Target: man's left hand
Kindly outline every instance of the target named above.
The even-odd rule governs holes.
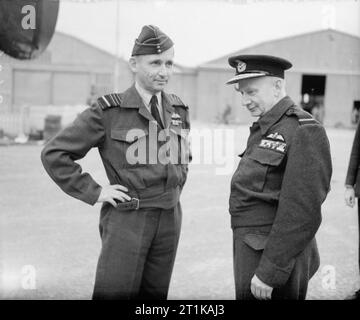
[[[263,300],[267,300],[271,299],[271,296],[273,288],[269,286],[263,282],[255,275],[254,275],[251,281],[251,291],[254,297],[257,299]]]

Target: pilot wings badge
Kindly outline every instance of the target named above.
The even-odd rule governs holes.
[[[181,117],[180,115],[175,112],[171,115],[171,124],[175,126],[178,126],[182,124]]]

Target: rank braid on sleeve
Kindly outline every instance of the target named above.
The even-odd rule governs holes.
[[[122,106],[121,105],[122,101],[122,97],[123,98],[121,94],[114,93],[110,94],[104,95],[98,98],[97,101],[101,108],[101,109],[105,110],[109,108]]]

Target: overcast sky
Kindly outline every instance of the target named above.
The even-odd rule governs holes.
[[[194,66],[251,45],[273,39],[324,29],[331,28],[352,34],[360,37],[360,0],[251,0],[142,0],[120,0],[118,14],[119,20],[118,37],[119,43],[118,54],[128,60],[134,41],[144,24],[156,24],[175,41],[176,62],[185,66]],[[56,30],[73,35],[112,53],[116,53],[116,0],[101,1],[93,3],[83,3],[72,0],[61,0],[60,9]]]

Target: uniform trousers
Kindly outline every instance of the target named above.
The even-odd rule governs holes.
[[[134,210],[122,210],[114,208],[106,203],[102,209],[99,227],[102,244],[102,247],[98,262],[93,295],[93,299],[117,299],[121,300],[134,299],[151,299],[160,300],[167,299],[168,291],[180,234],[182,215],[180,203],[178,203],[175,208],[167,209],[154,208]]]
[[[251,292],[251,280],[259,264],[265,245],[265,240],[269,232],[269,227],[252,230],[248,228],[233,228],[233,256],[236,297],[237,300],[254,300],[255,298]],[[282,286],[278,288],[273,288],[271,300],[282,300],[286,299],[297,300],[304,300],[306,296],[309,280],[319,267],[320,261],[315,239],[296,258],[296,262],[287,282]],[[258,239],[252,237],[253,244],[246,241],[244,236],[250,232],[258,235]]]

